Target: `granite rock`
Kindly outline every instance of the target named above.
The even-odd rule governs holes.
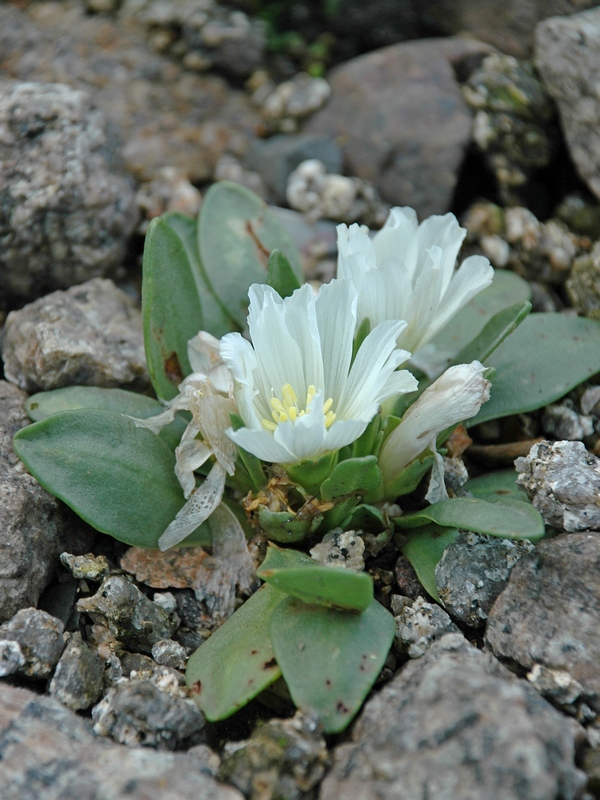
[[[408,663],[384,689],[368,702],[352,733],[352,741],[336,747],[333,767],[322,784],[320,800],[335,800],[341,796],[364,800],[421,800],[426,797],[488,800],[576,800],[585,782],[585,777],[574,765],[576,733],[573,726],[526,682],[515,678],[492,656],[475,649],[459,634],[449,634],[433,644],[421,659]]]
[[[600,633],[597,622],[600,611],[600,583],[598,569],[600,558],[600,532],[588,532],[560,536],[539,543],[534,552],[523,557],[514,569],[507,587],[497,600],[489,614],[485,640],[496,656],[529,669],[535,664],[555,670],[563,670],[582,686],[588,703],[596,712],[600,711]]]
[[[60,659],[48,688],[49,693],[65,705],[75,711],[87,709],[99,700],[103,687],[104,665],[97,652],[92,646],[82,640],[81,634],[77,632],[71,636]]]
[[[88,93],[59,84],[21,83],[2,81],[0,87],[0,233],[3,245],[0,255],[0,291],[21,299],[30,299],[52,289],[63,288],[110,272],[119,266],[125,254],[127,241],[138,220],[131,184],[113,169],[105,152],[108,146],[105,120],[101,112],[95,109]]]
[[[472,119],[455,76],[453,66],[468,58],[481,58],[490,51],[487,46],[477,42],[451,38],[402,43],[358,57],[333,69],[328,76],[332,94],[325,108],[313,115],[304,128],[305,132],[330,136],[341,144],[345,161],[350,173],[373,183],[384,200],[393,205],[407,205],[416,208],[421,217],[448,211],[463,156],[471,138]]]
[[[125,387],[131,389],[146,389],[149,384],[143,341],[141,314],[132,300],[109,280],[96,278],[83,284],[50,294],[8,315],[3,350],[6,378],[28,392],[54,389],[76,384],[106,387]]]
[[[404,603],[399,613],[395,616],[396,624],[396,631],[394,641],[394,648],[398,653],[406,654],[412,659],[421,658],[433,642],[448,633],[456,632],[458,630],[447,613],[439,605],[426,602],[422,597],[418,597],[414,602],[410,601]],[[398,598],[394,603],[398,607]]]
[[[65,646],[63,635],[64,627],[61,621],[40,610],[34,608],[20,609],[12,619],[0,625],[0,642],[11,641],[17,642],[24,657],[24,663],[15,671],[28,678],[41,679],[49,677],[57,664]]]

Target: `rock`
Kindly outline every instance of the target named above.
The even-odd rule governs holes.
[[[178,169],[194,184],[211,179],[217,159],[226,151],[241,154],[260,119],[245,94],[232,88],[219,76],[194,74],[151,48],[137,23],[128,25],[124,20],[86,14],[81,3],[58,3],[52,6],[33,4],[24,13],[10,4],[0,4],[0,75],[22,81],[61,82],[89,93],[112,127],[125,143],[122,152],[126,167],[141,181],[152,180],[166,165]]]
[[[469,473],[461,457],[452,457],[444,456],[444,480],[447,490],[456,494],[469,479]]]
[[[74,711],[86,709],[95,704],[102,694],[103,684],[104,665],[95,649],[82,640],[81,634],[77,632],[71,636],[60,659],[48,688],[49,693],[65,705]]]
[[[68,553],[60,553],[60,562],[69,570],[75,579],[82,580],[101,581],[109,572],[109,563],[104,555],[95,556],[91,553],[79,556],[75,556]]]
[[[400,41],[417,38],[422,34],[418,13],[413,0],[370,0],[368,5],[360,0],[340,0],[332,10],[332,14],[328,15],[328,29],[336,35],[335,52],[340,55],[339,60],[344,61],[359,54],[390,45]]]
[[[219,785],[203,767],[201,761],[192,755],[133,749],[114,744],[93,734],[87,721],[49,697],[41,697],[23,689],[0,684],[0,779],[5,800],[53,800],[70,797],[82,800],[96,800],[101,797],[113,800],[164,800],[174,797],[180,800],[244,800],[236,789]]]
[[[201,194],[190,182],[187,177],[182,171],[172,167],[162,167],[152,180],[142,183],[136,194],[135,200],[141,210],[144,220],[137,230],[144,235],[151,220],[168,212],[177,212],[196,217],[199,211],[201,200]]]
[[[106,578],[95,595],[78,601],[77,606],[78,610],[89,615],[94,622],[106,625],[113,635],[126,646],[142,652],[151,652],[152,646],[162,639],[170,639],[178,625],[177,620],[171,617],[144,595],[130,582],[121,576],[115,575]]]
[[[540,512],[546,524],[560,531],[575,532],[600,526],[600,507],[597,502],[600,490],[600,459],[587,451],[583,443],[566,441],[555,442],[543,441],[531,448],[528,456],[516,460],[515,465],[519,474],[518,485],[526,491],[531,502]]]
[[[364,540],[354,531],[344,531],[340,529],[335,529],[326,534],[320,543],[314,546],[310,551],[310,555],[318,564],[341,567],[357,571],[363,571],[365,564],[363,556],[365,548]]]
[[[301,800],[316,787],[323,776],[328,762],[328,754],[317,715],[298,712],[292,719],[274,719],[256,728],[250,739],[240,742],[230,742],[225,745],[223,759],[219,772],[220,779],[234,785],[250,800],[276,800],[281,797],[290,800]]]
[[[23,408],[27,396],[14,385],[0,380],[0,529],[2,533],[2,547],[0,551],[0,622],[10,619],[19,609],[36,605],[43,590],[48,584],[53,574],[58,555],[67,548],[73,552],[84,552],[89,549],[94,535],[83,523],[61,507],[58,501],[42,488],[33,477],[28,474],[13,450],[12,435],[29,422]]]
[[[412,659],[421,658],[435,640],[448,633],[458,630],[446,612],[438,605],[426,602],[422,597],[418,597],[414,602],[405,604],[396,618],[396,632],[394,642],[394,648],[399,653],[405,653]]]
[[[581,397],[580,404],[580,409],[583,415],[589,415],[598,416],[600,413],[600,386],[588,386]]]
[[[141,315],[131,299],[108,279],[94,279],[84,284],[50,294],[8,315],[3,350],[6,377],[21,388],[29,392],[54,389],[76,384],[106,387],[125,387],[136,390],[149,387],[149,379],[144,352]]]
[[[162,665],[181,670],[185,669],[187,662],[187,656],[185,648],[176,641],[169,639],[164,639],[155,643],[152,648],[152,657],[157,664]]]
[[[564,670],[583,687],[586,701],[596,712],[600,711],[600,632],[596,621],[600,610],[600,585],[597,566],[600,555],[600,534],[595,531],[561,536],[539,543],[534,552],[523,557],[514,569],[507,587],[497,600],[489,614],[486,641],[496,655],[531,670],[536,663],[551,670]]]
[[[153,601],[156,604],[169,615],[173,614],[177,608],[177,601],[174,595],[170,592],[154,592]]]
[[[288,177],[287,196],[290,207],[305,214],[309,220],[327,219],[348,224],[356,222],[378,228],[383,225],[389,214],[389,207],[381,201],[376,190],[369,182],[359,178],[351,178],[334,174],[327,174],[325,164],[315,159],[302,162]]]
[[[466,32],[478,39],[489,43],[505,53],[522,58],[528,57],[532,52],[535,26],[540,20],[559,14],[572,14],[577,11],[596,5],[596,0],[509,0],[478,0],[477,4],[469,0],[438,0],[434,3],[423,0],[416,0],[417,9],[421,16],[421,21],[437,35],[441,34],[448,35]]]
[[[138,680],[117,685],[110,690],[100,703],[93,708],[92,713],[95,734],[109,736],[118,743],[134,746],[139,745],[161,749],[175,750],[186,744],[196,744],[203,740],[200,737],[205,726],[204,717],[191,700],[176,698],[160,690],[150,682]]]
[[[12,619],[0,625],[0,642],[9,641],[17,642],[24,657],[24,662],[16,671],[27,678],[42,679],[49,677],[60,658],[65,645],[63,637],[64,626],[61,621],[40,610],[33,608],[19,610]]]
[[[20,644],[16,641],[3,639],[0,642],[0,677],[5,677],[14,673],[24,666],[26,659]]]
[[[567,672],[563,670],[550,669],[536,663],[527,675],[529,682],[543,695],[555,704],[571,708],[584,692],[582,685]]]
[[[573,408],[573,403],[567,399],[563,403],[547,406],[544,410],[542,418],[542,430],[545,435],[554,437],[555,439],[576,441],[591,436],[594,432],[594,417],[580,414]]]
[[[127,180],[115,172],[105,154],[108,145],[105,118],[94,107],[89,94],[58,84],[18,83],[2,81],[0,85],[0,233],[3,245],[0,255],[0,291],[26,300],[53,289],[62,288],[108,273],[120,265],[125,253],[127,241],[137,222],[133,191]]]
[[[585,777],[574,765],[575,743],[574,726],[565,723],[565,718],[537,694],[527,682],[516,679],[491,656],[472,647],[461,635],[451,634],[434,643],[421,659],[407,664],[385,688],[368,702],[352,733],[352,741],[336,747],[333,767],[322,784],[320,800],[332,800],[343,797],[365,800],[420,800],[426,797],[488,800],[576,800],[585,782]]]
[[[563,130],[571,157],[579,173],[596,197],[600,197],[600,161],[598,154],[600,147],[600,102],[597,91],[597,85],[600,78],[600,8],[595,8],[568,16],[557,16],[546,20],[538,25],[535,32],[535,64],[550,94],[557,103]]]
[[[474,141],[485,155],[486,159],[496,178],[504,204],[514,204],[519,195],[519,187],[523,187],[531,174],[549,164],[558,144],[558,131],[553,123],[555,112],[554,105],[530,64],[518,61],[511,56],[495,53],[486,57],[479,68],[474,71],[463,86],[465,100],[475,113],[473,132]]]
[[[523,555],[533,550],[533,545],[527,541],[517,541],[481,535],[471,532],[460,532],[458,536],[445,550],[435,570],[436,585],[439,597],[447,611],[453,616],[468,625],[476,628],[483,625],[494,602],[507,585],[512,569]]]
[[[270,82],[263,83],[254,92],[252,98],[254,103],[259,106],[261,114],[268,130],[289,133],[293,133],[297,131],[300,122],[323,106],[331,94],[331,89],[327,81],[322,78],[313,78],[304,73],[300,73],[291,80],[286,81],[276,86]]]
[[[188,698],[184,675],[179,671],[168,666],[158,664],[147,656],[137,653],[130,653],[126,652],[121,654],[120,661],[121,677],[116,683],[120,684],[122,677],[131,681],[147,681],[161,691],[166,693],[176,699],[184,699]]]
[[[260,174],[251,170],[245,168],[239,159],[234,155],[226,153],[220,157],[215,166],[214,177],[215,181],[226,180],[235,182],[249,189],[260,197],[266,200],[268,195],[268,191]]]
[[[290,209],[271,207],[273,211],[281,222],[296,245],[299,251],[304,274],[308,280],[316,280],[323,283],[329,282],[335,275],[337,264],[337,237],[335,224],[327,221],[310,222],[301,214]]]
[[[165,589],[170,588],[192,588],[199,568],[207,557],[207,553],[201,548],[176,548],[163,552],[134,547],[130,547],[119,561],[122,569],[134,575],[140,583],[144,583],[153,588]]]
[[[303,134],[291,134],[289,135],[276,135],[266,140],[256,140],[242,159],[245,166],[261,175],[272,196],[273,202],[280,204],[286,202],[286,191],[289,175],[303,162],[310,159],[317,159],[323,163],[328,173],[342,173],[342,152],[334,140],[326,136]]]
[[[332,94],[327,106],[312,117],[304,127],[305,132],[330,136],[341,144],[349,173],[373,183],[384,200],[393,205],[408,205],[416,209],[421,217],[447,211],[451,201],[459,168],[470,139],[472,120],[453,71],[453,65],[463,59],[486,55],[490,49],[481,43],[458,39],[431,39],[398,44],[354,59],[333,69],[328,76]]]
[[[582,255],[575,259],[569,277],[566,282],[565,287],[572,306],[585,316],[593,319],[600,320],[600,243],[596,242],[589,254]]]

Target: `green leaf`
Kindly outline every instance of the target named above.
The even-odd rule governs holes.
[[[479,499],[486,500],[490,502],[499,502],[509,499],[528,502],[527,493],[517,485],[518,473],[513,469],[509,469],[488,473],[476,478],[470,479],[461,489]]]
[[[246,469],[255,490],[259,489],[265,485],[267,481],[261,462],[256,456],[238,446],[237,449],[241,460]],[[246,426],[243,420],[237,413],[233,412],[230,415],[232,426],[234,431]]]
[[[372,455],[355,458],[350,458],[338,464],[327,479],[321,484],[321,496],[326,502],[351,495],[359,497],[364,497],[378,489],[382,482],[382,474],[378,464],[377,457]]]
[[[332,567],[315,564],[311,565],[303,565],[296,568],[262,569],[260,575],[263,580],[276,588],[308,603],[313,603],[340,610],[363,612],[370,604],[373,597],[373,580],[366,572],[356,572],[339,567]]]
[[[288,465],[286,469],[289,478],[294,482],[300,485],[308,494],[315,495],[319,493],[322,484],[330,475],[337,464],[338,460],[338,451],[326,453],[326,454],[316,460],[307,460],[294,464]]]
[[[264,586],[247,601],[193,654],[188,663],[186,673],[186,684],[195,703],[210,721],[225,719],[245,705],[268,686],[280,677],[281,671],[275,660],[270,631],[271,616],[286,596],[271,586]]]
[[[538,409],[561,398],[576,386],[600,371],[600,323],[594,320],[557,313],[541,313],[530,315],[523,323],[490,357],[486,363],[497,371],[492,379],[491,397],[482,407],[478,415],[468,422],[469,427],[489,420]]]
[[[257,571],[257,576],[262,579],[264,571],[269,572],[273,570],[296,568],[303,566],[311,566],[315,564],[314,560],[303,552],[288,548],[284,549],[270,543],[267,548],[267,552],[264,560]]]
[[[124,390],[81,386],[72,386],[31,395],[25,404],[26,411],[32,421],[39,421],[61,411],[88,408],[111,411],[141,419],[152,417],[164,411],[164,406],[154,399],[146,396]],[[160,432],[159,436],[173,449],[178,445],[187,423],[179,416]]]
[[[143,260],[142,305],[145,349],[150,377],[157,396],[165,401],[177,395],[177,386],[191,370],[187,352],[187,342],[204,327],[200,300],[185,247],[177,234],[162,219],[158,218],[151,221],[146,235]]]
[[[496,313],[516,304],[531,300],[531,290],[527,282],[515,274],[507,270],[496,270],[492,284],[474,297],[434,338],[432,342],[440,351],[448,354],[449,362],[464,348],[478,336],[486,324]]]
[[[319,526],[324,518],[321,513],[310,517],[301,517],[294,513],[285,511],[275,512],[265,507],[258,511],[258,521],[261,528],[268,538],[281,543],[289,544],[303,540],[308,534],[314,532]]]
[[[223,181],[212,185],[204,197],[199,219],[198,235],[200,256],[210,286],[228,312],[241,327],[245,327],[248,305],[248,289],[252,283],[265,283],[268,275],[268,260],[272,250],[279,249],[286,255],[298,280],[302,279],[300,259],[295,246],[281,223],[265,203],[248,189],[232,182]]]
[[[93,409],[80,409],[58,413],[20,430],[14,437],[15,450],[28,469],[44,488],[64,502],[94,528],[130,545],[156,549],[158,540],[184,503],[182,491],[174,473],[175,459],[173,451],[158,437],[146,429],[137,428],[132,421],[118,413]],[[181,546],[211,543],[208,525],[202,526],[183,542]]]
[[[445,527],[454,527],[500,537],[515,539],[529,539],[533,541],[542,537],[545,532],[543,520],[539,512],[531,504],[516,500],[497,502],[489,502],[475,498],[458,497],[435,504],[419,512],[393,519],[397,528],[409,529],[427,525],[430,521]]]
[[[422,585],[431,597],[440,603],[435,580],[435,568],[440,560],[447,546],[455,540],[459,533],[458,529],[442,527],[434,524],[429,524],[410,533],[401,549],[404,555],[412,565]]]
[[[513,333],[516,329],[526,318],[532,309],[531,302],[525,301],[513,305],[496,313],[486,324],[477,337],[463,348],[453,360],[450,365],[467,364],[475,360],[483,362],[490,356],[509,334]]]
[[[412,493],[416,489],[435,461],[435,456],[429,453],[414,459],[410,464],[397,475],[395,479],[385,486],[385,497],[392,500],[400,496]]]
[[[395,619],[375,599],[363,614],[352,614],[305,603],[297,599],[290,597],[281,602],[271,620],[271,632],[275,654],[295,704],[302,710],[312,709],[319,714],[326,734],[344,730],[357,712],[384,664],[395,634]]]
[[[200,257],[198,247],[197,220],[177,212],[168,212],[161,217],[177,234],[184,245],[195,282],[201,305],[204,329],[218,338],[229,332],[238,328],[209,286]]]
[[[301,284],[288,259],[281,250],[276,249],[271,252],[268,261],[268,265],[267,284],[276,290],[281,297],[287,297],[291,295],[293,291],[299,288]]]

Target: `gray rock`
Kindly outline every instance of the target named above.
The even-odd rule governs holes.
[[[304,161],[310,159],[317,159],[323,163],[329,173],[342,173],[342,152],[332,138],[326,136],[303,134],[294,134],[290,135],[277,135],[265,140],[256,140],[244,156],[243,162],[250,169],[259,173],[272,194],[274,203],[286,203],[286,188],[289,175]]]
[[[554,703],[563,707],[571,708],[584,693],[583,686],[577,681],[565,670],[552,669],[536,663],[527,674],[527,679],[539,692]]]
[[[481,535],[471,532],[460,532],[458,537],[446,549],[435,570],[436,587],[443,605],[450,614],[470,626],[477,627],[483,625],[494,602],[507,585],[511,571],[520,558],[533,550],[533,545],[527,541],[516,541]]]
[[[600,491],[600,459],[587,451],[584,444],[579,441],[563,441],[555,442],[543,441],[534,445],[527,456],[516,459],[515,466],[519,474],[518,485],[526,491],[532,504],[539,510],[546,524],[560,531],[572,532],[600,527],[600,507],[597,502]]]
[[[252,100],[260,109],[266,129],[272,132],[277,131],[288,133],[296,132],[301,121],[323,106],[329,98],[331,91],[330,86],[324,78],[314,78],[306,73],[298,73],[294,78],[275,86],[270,80],[260,84],[253,93]]]
[[[36,297],[52,289],[66,287],[109,272],[120,264],[125,254],[126,242],[138,221],[132,188],[123,177],[112,171],[105,155],[107,140],[104,117],[93,106],[89,95],[60,84],[45,84],[1,82],[0,88],[0,235],[3,245],[0,255],[0,290],[21,298]]]
[[[149,384],[143,341],[141,315],[132,300],[109,280],[94,279],[84,284],[50,294],[8,315],[3,350],[6,378],[29,392],[54,389],[76,384],[109,387],[146,388]]]
[[[0,783],[4,800],[54,800],[70,798],[81,800],[156,800],[244,800],[236,789],[219,785],[203,767],[201,761],[193,756],[119,746],[94,735],[87,722],[52,698],[39,696],[27,691],[0,684]]]
[[[78,601],[77,606],[78,610],[89,615],[94,622],[106,625],[112,634],[127,647],[144,652],[150,653],[153,645],[160,640],[171,638],[179,623],[143,594],[140,590],[124,577],[116,575],[106,578],[95,595]]]
[[[454,632],[458,630],[446,612],[438,605],[426,602],[422,597],[418,597],[413,603],[406,603],[396,618],[396,632],[394,640],[394,648],[399,653],[405,653],[412,659],[421,657],[435,640],[448,633]]]
[[[501,51],[519,57],[527,57],[532,53],[535,24],[548,17],[563,14],[567,15],[596,5],[597,0],[479,0],[475,3],[470,0],[416,0],[416,6],[421,15],[421,19],[428,27],[446,35],[468,32],[476,38],[494,45]]]
[[[87,552],[93,540],[94,532],[62,506],[29,475],[15,453],[12,444],[12,436],[28,422],[24,409],[26,395],[12,384],[0,380],[0,529],[2,533],[2,547],[0,551],[0,622],[11,618],[19,609],[36,605],[40,596],[53,574],[58,554],[68,548],[72,552]]]
[[[594,433],[594,419],[590,416],[579,414],[573,407],[573,403],[568,399],[560,404],[546,406],[542,418],[542,429],[544,434],[562,440],[580,441]]]
[[[344,531],[339,527],[327,533],[319,544],[315,545],[310,551],[310,555],[318,564],[343,568],[358,571],[364,570],[365,563],[363,557],[365,546],[363,539],[354,531]]]
[[[219,773],[220,779],[234,785],[250,800],[275,800],[280,797],[289,800],[302,800],[319,782],[323,776],[328,762],[328,754],[317,715],[298,712],[292,719],[274,719],[256,728],[250,739],[240,742],[231,742],[225,745],[223,759]]]
[[[515,678],[491,656],[472,647],[461,635],[451,634],[434,643],[422,659],[409,663],[381,692],[368,702],[352,734],[352,742],[336,747],[333,768],[322,784],[320,800],[336,800],[341,797],[365,800],[421,800],[426,797],[482,800],[576,800],[585,782],[585,776],[574,766],[575,728],[524,681]]]
[[[131,746],[139,745],[174,750],[185,744],[195,744],[203,741],[201,734],[205,726],[204,717],[192,701],[174,697],[162,691],[148,681],[136,680],[120,684],[110,690],[100,703],[93,708],[94,731],[100,735],[109,736],[117,742]]]
[[[565,286],[571,305],[586,316],[592,319],[600,320],[600,243],[596,242],[592,248],[591,252],[583,254],[574,260],[569,277],[566,282]]]
[[[88,708],[98,701],[103,689],[103,683],[104,665],[95,649],[82,640],[81,634],[77,632],[71,636],[57,666],[48,688],[49,693],[65,705],[75,711]]]
[[[152,648],[152,657],[157,664],[170,667],[176,669],[185,669],[187,661],[187,656],[185,648],[176,641],[169,639],[164,639],[155,643]]]
[[[449,207],[463,155],[470,141],[472,120],[454,74],[453,65],[468,57],[484,56],[490,49],[484,44],[460,39],[430,39],[395,45],[354,59],[333,69],[328,77],[333,93],[325,108],[313,115],[303,129],[307,132],[329,136],[341,140],[345,160],[350,173],[373,183],[384,200],[394,205],[411,205],[422,216],[445,212]]]
[[[597,566],[600,558],[600,533],[588,532],[558,537],[539,543],[535,551],[521,559],[514,569],[507,587],[497,600],[489,614],[486,641],[496,655],[530,669],[536,664],[555,670],[564,670],[584,688],[587,702],[596,712],[600,711],[600,632],[597,621],[600,610],[600,580]]]
[[[0,641],[12,641],[17,642],[24,657],[24,663],[17,668],[16,672],[28,678],[41,679],[49,677],[59,660],[65,646],[63,635],[64,627],[62,622],[43,611],[33,608],[22,609],[10,620],[0,625]]]
[[[109,572],[109,565],[108,561],[104,555],[95,556],[91,553],[77,556],[65,552],[60,554],[60,561],[71,573],[76,580],[85,580],[98,581],[105,577]]]
[[[16,672],[25,665],[26,659],[19,642],[9,639],[0,639],[0,677],[5,677]]]
[[[596,197],[600,197],[600,132],[600,100],[596,91],[600,77],[600,6],[578,14],[548,19],[538,25],[535,32],[535,55],[536,65],[548,90],[558,105],[562,126],[570,154],[580,174]]]

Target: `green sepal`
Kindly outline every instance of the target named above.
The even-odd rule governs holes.
[[[270,254],[267,267],[267,284],[276,290],[282,298],[290,296],[296,289],[300,288],[301,284],[288,259],[282,251],[278,249],[274,249]]]
[[[385,486],[384,491],[385,497],[389,500],[393,500],[400,496],[412,493],[416,489],[435,461],[435,457],[428,449],[425,453],[415,459],[397,475],[395,479]]]

